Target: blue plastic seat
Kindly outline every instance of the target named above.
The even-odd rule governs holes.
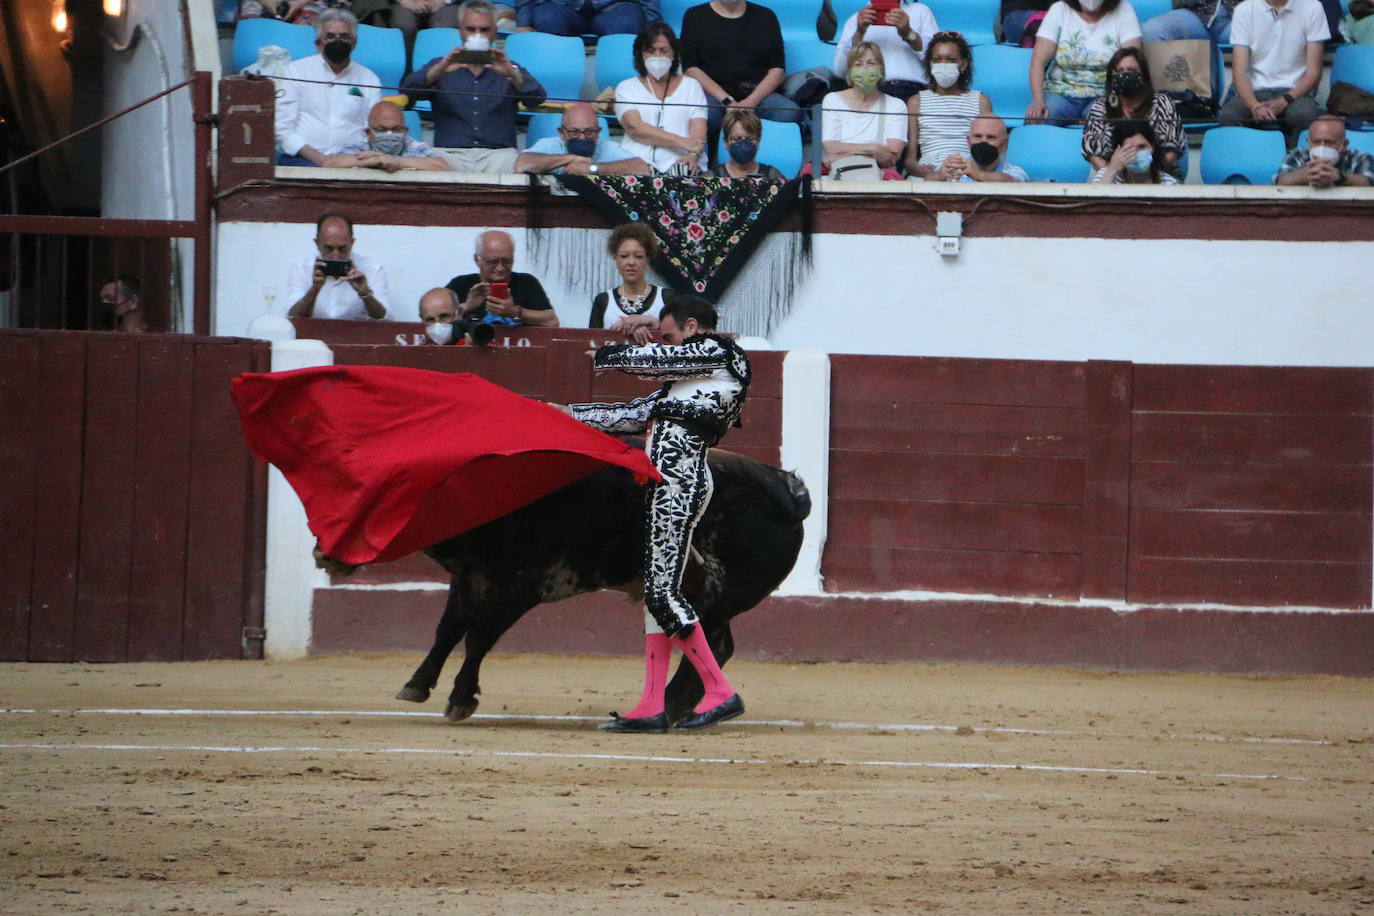
[[[286,23],[276,19],[254,18],[241,21],[236,25],[231,55],[231,69],[235,74],[257,61],[259,49],[264,46],[275,45],[283,48],[290,53],[293,61],[319,53],[315,45],[315,31],[308,26]]]
[[[559,36],[541,33],[512,33],[506,40],[504,49],[507,56],[534,75],[545,89],[550,104],[560,105],[579,100],[586,70],[586,52],[581,38]]]
[[[414,139],[418,141],[423,139],[423,132],[421,120],[418,112],[411,110],[407,110],[403,112],[404,120],[408,130],[408,134]]]
[[[1347,129],[1346,135],[1349,148],[1374,156],[1374,131],[1356,131]],[[1298,135],[1296,146],[1301,147],[1307,147],[1309,138],[1309,132],[1305,130]]]
[[[926,0],[927,5],[933,13],[940,30],[960,32],[970,45],[996,44],[994,25],[1000,13],[1001,0]]]
[[[819,5],[815,0],[767,0],[765,5],[773,11],[778,19],[783,39],[817,38],[816,22]]]
[[[1201,177],[1205,184],[1239,184],[1270,185],[1286,154],[1283,132],[1232,126],[1213,128],[1204,135],[1201,156]]]
[[[1024,169],[1031,181],[1074,183],[1084,183],[1090,175],[1090,168],[1082,153],[1083,131],[1081,127],[1064,127],[1041,124],[1020,126],[1011,131],[1006,157],[1007,162]]]
[[[759,148],[756,159],[759,163],[775,167],[787,178],[795,177],[801,168],[803,160],[803,150],[800,126],[795,123],[776,122],[763,120]],[[729,159],[723,130],[717,145],[717,161],[725,161]]]
[[[1150,19],[1171,11],[1173,7],[1171,0],[1128,0],[1133,7],[1138,19],[1141,24]]]
[[[793,38],[784,40],[785,72],[791,74],[818,67],[823,67],[833,72],[833,65],[837,45],[812,38]]]
[[[706,0],[661,0],[660,9],[662,20],[672,28],[677,36],[681,38],[682,22],[685,12],[690,8],[698,5]],[[813,23],[815,14],[813,10]]]
[[[352,53],[352,60],[373,71],[378,77],[384,94],[394,94],[406,70],[405,48],[402,33],[397,29],[377,27],[363,24],[357,27],[357,43]]]
[[[1330,83],[1343,82],[1349,83],[1367,91],[1374,92],[1374,45],[1344,44],[1336,48],[1330,72]]]
[[[596,46],[594,68],[594,77],[598,92],[609,87],[613,88],[625,79],[635,76],[633,46],[636,36],[629,34],[609,34],[598,39]]]
[[[1026,109],[1032,101],[1029,79],[1032,49],[1002,45],[980,45],[972,48],[974,75],[971,86],[989,96],[994,113],[1005,119],[1010,127],[1023,123]]]
[[[445,56],[456,47],[462,44],[462,36],[457,28],[427,28],[417,31],[411,59],[411,70],[417,69],[437,57]]]

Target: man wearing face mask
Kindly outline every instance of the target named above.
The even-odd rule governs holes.
[[[1295,148],[1287,154],[1274,180],[1276,185],[1305,185],[1317,188],[1328,188],[1338,186],[1369,186],[1374,183],[1374,156],[1349,148],[1344,121],[1335,115],[1324,114],[1312,121],[1309,129],[1308,146]]]
[[[601,122],[589,104],[580,102],[569,107],[563,114],[557,137],[548,137],[536,142],[516,158],[515,172],[538,174],[611,175],[647,175],[652,170],[650,166],[615,142],[602,136]]]
[[[424,326],[428,342],[437,345],[448,345],[456,343],[454,339],[454,321],[459,317],[461,302],[454,291],[445,287],[429,289],[420,299],[418,309],[420,319]]]
[[[1021,168],[1006,161],[1005,156],[1009,134],[1004,122],[999,116],[985,115],[977,118],[971,123],[968,134],[969,156],[952,155],[946,161],[943,171],[951,175],[953,180],[988,182],[1024,182],[1028,180],[1027,173]]]
[[[519,103],[532,110],[544,103],[547,93],[533,76],[493,46],[497,38],[495,7],[485,0],[469,0],[460,7],[462,45],[417,67],[402,83],[402,89],[414,99],[431,100],[435,126],[435,143],[454,170],[487,173],[511,173],[518,154],[516,147],[516,116]]]
[[[128,333],[138,333],[146,331],[147,327],[142,317],[140,296],[141,288],[137,279],[128,273],[108,279],[102,286],[99,294],[100,306],[98,313],[102,321],[107,325],[106,329]]]
[[[356,42],[357,20],[349,11],[330,8],[321,13],[316,23],[316,45],[322,53],[297,60],[288,65],[275,110],[275,132],[280,151],[278,165],[322,166],[326,157],[363,140],[369,113],[381,96],[379,77],[369,69],[351,60],[351,54]]]
[[[844,72],[849,53],[853,45],[865,41],[876,44],[881,50],[886,68],[885,80],[879,85],[879,91],[905,102],[930,84],[930,79],[923,62],[924,52],[938,28],[933,12],[922,2],[903,2],[895,9],[879,13],[872,5],[861,8],[845,22],[841,31],[832,68],[837,74]]]
[[[443,171],[448,169],[445,159],[437,154],[426,144],[411,137],[401,109],[391,101],[380,101],[370,111],[365,141],[347,146],[339,153],[325,157],[323,166],[335,168],[373,168],[391,172],[407,169]]]

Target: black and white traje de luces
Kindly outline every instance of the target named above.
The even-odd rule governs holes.
[[[645,593],[647,610],[665,633],[672,635],[695,623],[698,617],[680,589],[694,529],[711,497],[712,481],[706,455],[732,425],[738,425],[751,376],[747,356],[731,339],[712,334],[697,334],[678,345],[613,345],[601,348],[596,354],[595,369],[617,369],[643,377],[666,380],[660,391],[624,404],[570,404],[573,417],[611,434],[636,434],[649,430],[648,455],[664,479],[646,492],[649,520],[645,543]]]

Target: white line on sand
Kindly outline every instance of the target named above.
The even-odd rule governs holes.
[[[641,763],[718,764],[749,766],[799,766],[913,768],[986,771],[1002,770],[1093,775],[1128,775],[1259,780],[1310,781],[1303,777],[1261,774],[1215,773],[1183,773],[1141,768],[1104,768],[1001,763],[819,759],[793,759],[707,758],[649,755],[607,754],[393,747],[302,746],[84,744],[58,744],[54,743],[12,744],[0,744],[0,750],[197,752],[258,754],[262,753],[396,755],[429,755],[438,756],[612,761]]]
[[[79,714],[211,717],[217,716],[278,717],[306,717],[329,716],[439,718],[441,713],[425,711],[337,710],[144,708],[78,708],[62,709],[0,708],[0,714]],[[1330,746],[1343,743],[1321,739],[1214,735],[1204,734],[1172,733],[1161,735],[1135,735],[1109,732],[986,727],[972,728],[973,734],[988,733],[1038,736],[1117,738],[1136,740],[1181,740],[1226,743],[1245,743]],[[911,723],[873,723],[842,721],[765,720],[739,719],[735,726],[771,727],[801,729],[866,730],[902,732],[958,732],[963,726]],[[477,713],[471,719],[495,722],[600,722],[607,717],[578,715],[526,715]]]

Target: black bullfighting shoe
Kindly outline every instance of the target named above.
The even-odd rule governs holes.
[[[743,714],[744,705],[740,696],[737,692],[731,698],[716,706],[703,712],[692,714],[681,719],[674,724],[674,728],[680,730],[694,730],[709,727],[720,722],[735,718]]]
[[[612,720],[598,725],[598,729],[605,732],[626,733],[638,733],[659,734],[668,732],[668,722],[666,711],[650,717],[636,718],[621,717],[618,713],[611,712]]]

